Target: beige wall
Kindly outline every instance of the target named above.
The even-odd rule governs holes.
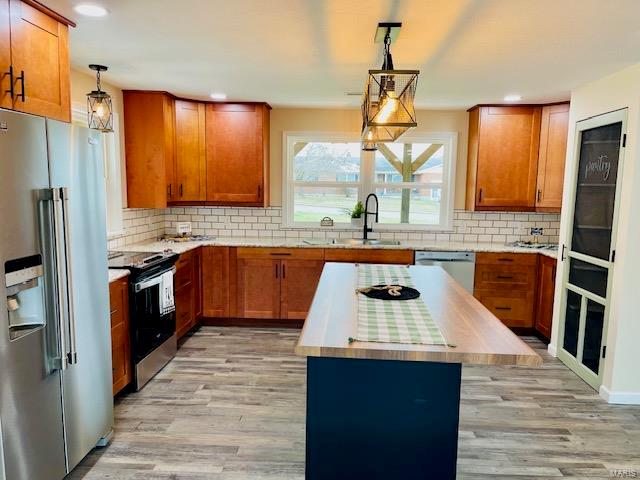
[[[123,101],[122,90],[102,80],[102,89],[111,96],[114,116],[119,125],[120,137],[121,166],[123,197],[123,205],[126,205],[126,178],[124,152],[125,152],[124,146]],[[76,107],[86,112],[86,94],[96,89],[96,81],[95,74],[87,69],[87,72],[76,70],[71,70],[71,94],[72,108]]]
[[[275,206],[282,206],[283,132],[321,131],[359,134],[362,124],[360,109],[348,109],[274,108],[271,113],[271,173],[270,177],[271,187],[271,204]],[[457,158],[454,207],[463,209],[465,198],[466,166],[468,123],[468,113],[463,110],[425,110],[417,112],[418,126],[413,132],[458,132]]]

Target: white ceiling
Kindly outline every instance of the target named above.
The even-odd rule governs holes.
[[[396,68],[419,68],[421,72],[415,104],[421,107],[468,107],[477,103],[500,102],[507,93],[521,93],[523,103],[568,100],[570,89],[640,61],[640,0],[185,0],[86,0],[106,6],[111,14],[103,18],[80,17],[71,8],[82,0],[44,0],[47,5],[77,21],[78,25],[71,33],[72,64],[80,69],[93,62],[110,66],[103,79],[123,88],[166,90],[179,95],[205,99],[210,92],[225,92],[231,100],[266,101],[275,106],[357,106],[360,98],[346,96],[346,92],[362,92],[368,68],[379,68],[381,61],[380,45],[372,42],[378,21],[403,21],[403,27],[392,51]]]

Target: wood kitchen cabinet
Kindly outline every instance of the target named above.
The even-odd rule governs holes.
[[[553,309],[555,289],[555,280],[556,276],[557,260],[543,255],[539,255],[537,295],[535,322],[535,330],[547,340],[549,340],[551,336]]]
[[[11,79],[7,74],[11,65],[10,25],[9,4],[9,0],[0,0],[0,108],[4,108],[11,109],[13,105],[13,100],[10,93]]]
[[[76,25],[38,2],[27,0],[0,0],[0,50],[1,86],[0,106],[23,112],[69,122],[71,118],[70,101],[70,71],[69,60],[68,27]]]
[[[167,204],[178,198],[178,191],[176,186],[175,159],[175,138],[174,99],[164,92],[134,91],[123,91],[125,140],[128,208],[166,208]]]
[[[269,114],[270,108],[267,104],[255,103],[228,104],[224,103],[213,103],[206,106],[206,176],[206,199],[208,204],[217,205],[231,205],[268,206],[269,154]]]
[[[169,205],[223,205],[268,206],[269,180],[269,105],[262,103],[211,103],[182,100],[166,92],[124,90],[123,94],[124,104],[125,142],[127,169],[128,205],[132,208],[165,208]]]
[[[175,100],[175,191],[170,201],[174,202],[202,202],[206,200],[206,151],[205,128],[205,107],[204,103],[179,100]]]
[[[213,318],[228,318],[230,315],[230,288],[231,284],[230,275],[230,247],[204,246],[202,252],[202,316]]]
[[[467,171],[466,210],[528,211],[559,212],[561,204],[568,129],[569,103],[527,106],[484,105],[473,107],[469,112],[469,139]]]
[[[112,355],[113,396],[124,389],[132,380],[130,337],[129,311],[128,290],[128,282],[127,278],[123,278],[110,283],[109,287]]]
[[[280,319],[304,319],[310,307],[324,264],[324,249],[238,248],[236,264],[237,284],[237,316],[241,318]]]
[[[562,200],[564,173],[566,154],[569,119],[569,103],[544,106],[542,110],[539,153],[536,198],[535,206],[537,211],[560,212]]]
[[[174,281],[176,312],[176,334],[179,339],[195,326],[198,320],[198,313],[202,310],[201,303],[201,273],[200,269],[201,263],[200,254],[201,248],[182,253],[175,265],[176,269]]]
[[[470,110],[467,186],[467,210],[533,210],[535,206],[537,166],[538,160],[541,113],[542,108],[538,106],[479,106]]]
[[[474,296],[508,327],[533,329],[535,311],[538,258],[538,254],[490,253],[479,252],[476,256],[476,262],[474,284]]]

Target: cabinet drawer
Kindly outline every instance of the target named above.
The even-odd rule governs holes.
[[[505,265],[494,265],[480,264],[476,266],[474,284],[476,289],[483,290],[520,290],[527,291],[535,289],[537,270],[535,266],[507,264]]]
[[[260,258],[283,259],[299,259],[320,260],[324,260],[325,250],[323,249],[311,248],[271,248],[249,247],[241,247],[237,249],[237,258]]]
[[[476,290],[473,295],[488,309],[507,326],[512,327],[530,328],[533,327],[533,319],[534,301],[533,292],[524,292],[512,291],[505,289],[505,291],[499,292],[492,290]]]
[[[537,253],[528,254],[530,253],[491,253],[481,252],[476,254],[476,264],[497,265],[522,265],[537,266]]]

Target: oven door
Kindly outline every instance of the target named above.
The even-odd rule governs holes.
[[[163,270],[149,277],[137,280],[131,284],[131,322],[134,363],[139,362],[173,335],[176,327],[175,310],[162,315],[160,305],[160,291],[162,283],[162,275],[168,270]],[[171,271],[175,272],[175,268],[172,267]]]

